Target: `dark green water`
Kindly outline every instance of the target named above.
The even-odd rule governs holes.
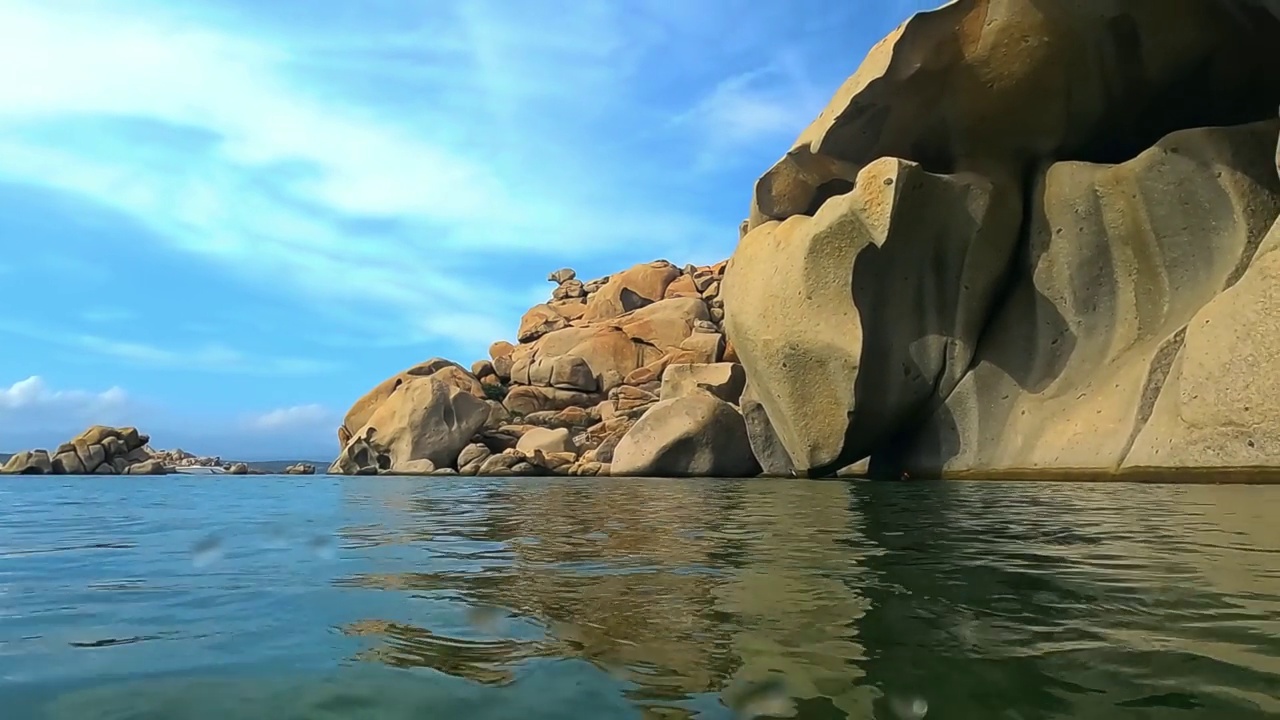
[[[762,711],[807,718],[949,719],[1150,718],[1226,720],[1280,717],[1280,487],[966,483],[920,484],[556,479],[167,478],[13,478],[0,481],[0,713],[3,720],[402,718],[493,719],[731,718]]]

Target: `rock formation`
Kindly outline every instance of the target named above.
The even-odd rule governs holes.
[[[118,428],[94,425],[52,452],[41,449],[20,452],[11,457],[1,470],[0,474],[129,475],[150,475],[165,474],[168,470],[164,462],[153,456],[147,448],[149,437],[130,427]]]
[[[872,472],[886,474],[1088,472],[1277,465],[1280,402],[1271,387],[1280,367],[1271,328],[1280,312],[1270,285],[1280,192],[1276,158],[1280,73],[1275,72],[1280,20],[1261,4],[1234,0],[1004,0],[959,0],[910,19],[878,45],[786,155],[757,181],[748,219],[724,281],[727,335],[743,361],[749,391],[742,404],[752,445],[765,468],[821,475],[870,456]]]
[[[1097,473],[1280,465],[1280,225],[1280,74],[1276,70],[1280,15],[1273,0],[958,0],[914,16],[877,44],[793,146],[757,181],[732,259],[706,268],[654,261],[585,283],[568,267],[549,274],[555,290],[520,319],[515,344],[499,340],[469,371],[449,361],[431,360],[386,380],[354,405],[338,432],[342,452],[330,471],[355,473],[657,475],[886,475]]]
[[[725,264],[678,267],[664,260],[639,264],[612,276],[584,282],[568,267],[547,277],[555,286],[548,301],[531,308],[520,321],[515,344],[500,340],[490,347],[490,358],[473,363],[469,372],[450,360],[433,359],[386,379],[353,405],[338,432],[342,450],[329,472],[346,474],[501,475],[547,474],[608,475],[617,450],[636,446],[635,437],[665,438],[660,443],[644,440],[642,452],[624,451],[622,469],[631,474],[693,474],[754,475],[759,471],[747,442],[745,424],[737,405],[746,378],[723,334],[724,309],[719,295]]]

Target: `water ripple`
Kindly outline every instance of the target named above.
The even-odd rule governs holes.
[[[238,480],[178,478],[124,484],[72,478],[0,483],[9,512],[0,519],[0,702],[9,718],[475,718],[738,718],[788,714],[800,718],[1019,718],[1027,720],[1153,718],[1250,719],[1280,715],[1280,523],[1280,487],[1066,484],[854,484],[811,482],[637,481],[614,479],[431,479],[275,477]]]

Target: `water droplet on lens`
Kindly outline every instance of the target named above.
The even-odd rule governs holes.
[[[308,543],[308,548],[319,557],[325,559],[331,559],[336,557],[336,548],[333,540],[330,536],[324,535],[319,535],[312,538]]]
[[[207,566],[221,559],[223,555],[220,539],[215,535],[210,535],[196,543],[192,548],[192,561],[194,566],[198,568]]]
[[[902,720],[920,720],[926,716],[928,709],[928,704],[925,699],[917,697],[918,698],[896,698],[891,700],[890,705],[896,716]]]
[[[751,720],[756,718],[791,717],[795,714],[796,708],[781,677],[774,676],[764,680],[751,683],[741,690],[735,693],[732,700],[728,700],[726,704],[732,709],[739,720]]]

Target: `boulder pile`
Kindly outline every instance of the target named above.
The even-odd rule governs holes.
[[[752,475],[760,470],[747,444],[746,424],[738,405],[746,377],[723,333],[724,307],[719,295],[725,264],[677,267],[664,259],[637,265],[609,277],[581,282],[572,269],[557,270],[547,278],[556,285],[547,302],[534,306],[521,319],[515,344],[501,340],[490,347],[490,359],[475,362],[469,370],[448,360],[433,359],[386,379],[353,405],[337,433],[342,450],[329,472],[346,474],[583,475]]]
[[[95,425],[51,452],[41,449],[20,452],[11,457],[1,470],[0,474],[129,475],[153,475],[164,474],[169,471],[162,459],[153,456],[147,447],[149,436],[140,433],[133,427],[117,428]]]
[[[935,10],[916,14],[876,45],[789,151],[757,181],[732,259],[712,266],[680,268],[660,260],[583,283],[570,268],[551,273],[552,296],[523,315],[514,344],[500,341],[471,369],[434,359],[389,378],[355,403],[338,432],[342,450],[332,473],[826,476],[856,467],[884,476],[1091,474],[1206,468],[1280,467],[1280,71],[1280,11],[1271,0],[954,0]]]

